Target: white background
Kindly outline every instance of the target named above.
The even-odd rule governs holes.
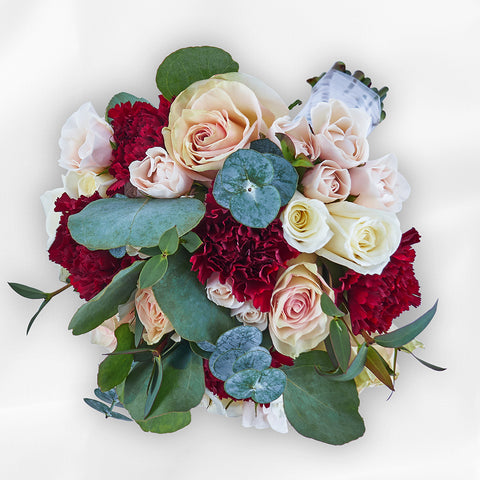
[[[478,357],[478,243],[480,195],[478,186],[480,121],[479,50],[480,3],[476,0],[387,2],[278,0],[194,1],[7,0],[0,3],[1,276],[0,409],[0,477],[7,479],[39,478],[44,479],[125,478],[251,478],[401,479],[473,479],[478,477],[479,432]],[[101,113],[111,96],[121,90],[156,101],[155,71],[165,56],[180,47],[211,44],[228,50],[240,64],[241,71],[255,75],[277,90],[287,102],[308,97],[309,88],[304,80],[326,70],[339,58],[352,69],[364,69],[378,87],[390,86],[386,104],[387,118],[369,137],[373,159],[392,151],[399,157],[400,169],[412,185],[412,194],[400,216],[404,231],[415,225],[422,235],[415,266],[423,294],[422,314],[439,297],[438,315],[420,338],[426,345],[422,358],[449,368],[441,374],[428,370],[410,358],[400,357],[401,374],[396,392],[389,401],[387,388],[370,389],[361,395],[361,412],[367,425],[364,437],[345,446],[333,447],[302,437],[294,431],[286,434],[242,428],[238,420],[211,415],[199,408],[194,410],[190,427],[165,436],[143,433],[135,424],[106,419],[83,404],[82,397],[92,396],[102,351],[85,337],[73,337],[66,327],[80,301],[69,291],[45,309],[27,338],[24,330],[39,301],[24,300],[8,289],[6,281],[16,281],[52,291],[59,287],[56,266],[49,263],[45,251],[44,215],[38,197],[45,191],[61,185],[57,140],[65,119],[83,103],[90,100]],[[412,312],[403,317],[405,321],[417,318]]]

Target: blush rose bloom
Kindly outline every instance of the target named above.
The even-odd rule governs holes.
[[[156,300],[153,292],[151,288],[146,288],[144,289],[138,289],[135,294],[135,306],[137,311],[138,317],[145,328],[143,339],[150,345],[157,343],[165,334],[174,330],[172,325],[160,308]]]
[[[304,262],[294,264],[287,268],[277,281],[271,300],[271,309],[269,315],[269,329],[273,344],[280,353],[295,358],[302,353],[313,349],[328,336],[331,318],[322,311],[320,304],[320,297],[324,292],[334,301],[334,292],[327,284],[319,274],[315,263]]]
[[[307,170],[301,182],[304,188],[303,192],[306,197],[319,200],[325,203],[329,203],[340,200],[345,200],[351,192],[351,178],[348,170],[339,166],[337,163],[331,160],[325,160],[314,167]]]
[[[241,306],[231,309],[231,315],[236,317],[239,321],[246,325],[255,327],[262,331],[266,330],[268,323],[268,314],[254,307],[252,301],[246,301]]]
[[[330,225],[334,235],[325,246],[316,252],[320,256],[324,257],[338,264],[343,265],[361,274],[380,274],[392,255],[400,244],[401,236],[400,224],[395,214],[377,209],[372,209],[350,202],[345,201],[326,205],[332,218]]]
[[[176,198],[187,193],[191,188],[193,181],[168,155],[166,151],[161,147],[155,147],[147,150],[145,159],[133,162],[129,165],[130,177],[130,182],[141,192],[155,198]]]
[[[350,174],[352,182],[352,194],[358,195],[355,203],[368,207],[391,211],[396,213],[400,211],[403,203],[410,195],[410,187],[406,180],[397,170],[397,159],[393,154],[389,154],[377,160],[368,160],[364,166],[351,169]]]
[[[68,170],[75,170],[90,171],[96,173],[100,173],[110,166],[112,158],[112,148],[110,142],[113,132],[112,128],[104,119],[99,116],[90,102],[84,104],[73,114],[68,118],[61,131],[61,136],[59,143],[61,154],[59,161],[59,165]]]
[[[206,283],[206,294],[208,299],[218,305],[224,307],[231,309],[241,307],[243,304],[243,302],[237,300],[233,294],[231,282],[221,283],[219,280],[219,273],[215,273],[209,277]]]
[[[329,241],[333,234],[329,226],[330,215],[324,203],[319,200],[307,198],[297,191],[280,215],[280,219],[282,223],[284,237],[288,244],[301,252],[308,253],[313,253],[322,247]]]
[[[171,157],[181,166],[192,179],[210,183],[215,178],[217,171],[221,169],[226,158],[237,149],[248,148],[250,142],[259,138],[260,132],[266,131],[276,117],[288,114],[288,109],[275,92],[254,77],[233,73],[220,75],[207,80],[195,82],[177,96],[171,106],[168,126],[163,129],[166,149]]]

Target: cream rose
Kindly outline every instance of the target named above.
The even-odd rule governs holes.
[[[243,304],[236,308],[232,308],[231,315],[236,317],[237,319],[245,325],[247,325],[255,327],[262,331],[266,329],[268,325],[268,314],[254,307],[252,301],[247,301],[243,303]]]
[[[320,276],[315,263],[305,262],[307,263],[297,263],[287,268],[277,281],[271,300],[271,309],[269,315],[269,329],[273,344],[280,353],[295,358],[303,352],[313,349],[329,335],[330,318],[322,310],[320,304],[320,296],[325,293],[334,300],[334,292]]]
[[[166,149],[171,157],[181,166],[192,179],[210,183],[229,155],[238,149],[247,148],[250,142],[259,138],[259,133],[268,127],[276,116],[288,112],[285,106],[285,111],[277,105],[278,95],[261,82],[251,77],[239,74],[225,74],[220,76],[194,83],[176,97],[171,107],[168,127],[163,129]],[[257,97],[253,87],[259,92]]]
[[[152,197],[159,198],[175,198],[185,194],[190,190],[193,182],[191,178],[171,159],[163,148],[159,147],[155,147],[147,150],[145,159],[140,161],[134,161],[129,165],[130,177],[130,182],[141,192]]]
[[[162,337],[165,334],[173,331],[173,326],[160,308],[156,300],[153,292],[151,288],[144,289],[138,289],[135,295],[135,306],[137,311],[138,317],[145,328],[143,339],[150,345],[157,343]]]
[[[233,294],[231,282],[221,283],[219,280],[219,273],[215,273],[208,278],[206,285],[206,294],[208,299],[218,305],[223,307],[230,308],[237,308],[243,305],[243,302],[237,300]]]
[[[327,207],[332,218],[330,225],[334,235],[325,246],[316,252],[320,256],[324,257],[338,264],[343,265],[361,274],[380,274],[399,244],[401,239],[400,223],[394,213],[368,208],[351,202],[329,203]]]
[[[92,104],[89,102],[83,105],[73,114],[68,118],[61,131],[61,136],[59,143],[61,154],[59,161],[59,165],[68,170],[83,170],[99,173],[103,171],[111,164],[112,150],[110,139],[113,134],[113,130],[107,122],[97,114]]]
[[[304,197],[301,193],[296,192],[280,215],[280,219],[283,225],[283,234],[287,243],[301,252],[312,253],[323,247],[329,241],[333,234],[329,226],[330,216],[325,204],[319,200]]]
[[[368,143],[366,139],[371,122],[370,116],[363,110],[356,108],[349,108],[342,102],[338,100],[331,100],[327,102],[321,102],[311,109],[311,126],[314,134],[320,145],[321,153],[321,158],[336,161],[342,168],[351,168],[358,165],[367,160],[369,151]]]
[[[100,196],[105,198],[108,187],[115,182],[115,178],[107,173],[101,174],[97,174],[91,171],[71,170],[62,177],[66,193],[72,198],[78,199],[81,195],[89,197],[97,191],[99,192]]]
[[[350,172],[352,184],[352,194],[357,195],[355,203],[371,208],[387,210],[394,212],[399,212],[402,207],[402,202],[406,200],[410,194],[410,189],[409,185],[403,176],[397,171],[397,159],[393,154],[389,154],[377,160],[370,160],[363,166],[351,169]]]
[[[341,167],[335,162],[331,160],[325,160],[314,167],[307,170],[301,182],[304,188],[303,192],[306,197],[316,199],[325,203],[329,203],[340,200],[345,200],[350,193],[351,187],[351,181],[349,171]]]
[[[46,219],[45,224],[48,237],[47,244],[47,250],[49,249],[55,239],[57,229],[59,225],[61,216],[61,212],[56,212],[54,209],[56,200],[65,192],[64,188],[58,188],[53,190],[47,191],[41,195],[40,199],[44,210]]]

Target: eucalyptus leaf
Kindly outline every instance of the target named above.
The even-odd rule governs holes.
[[[237,72],[239,68],[238,63],[233,60],[230,54],[219,48],[207,46],[184,48],[176,51],[167,56],[159,67],[156,74],[156,82],[159,89],[165,97],[169,100],[180,93],[193,83],[200,80],[207,79],[216,74],[232,72]]]
[[[145,391],[145,402],[146,400],[146,393],[153,370],[153,363],[150,358],[149,360],[142,362],[135,363],[125,380],[123,391],[123,402],[127,409],[129,404],[135,402],[140,392]]]
[[[298,174],[294,167],[286,160],[281,156],[269,154],[263,155],[272,163],[274,170],[274,175],[271,184],[280,194],[281,206],[286,205],[291,199],[296,191],[298,180]]]
[[[163,254],[168,255],[172,255],[177,251],[179,243],[179,238],[176,226],[175,226],[170,229],[164,232],[160,238],[159,243],[159,247]]]
[[[270,140],[266,138],[262,139],[255,140],[250,143],[250,149],[251,149],[263,154],[267,153],[279,156],[282,156],[282,152],[280,148],[276,144]]]
[[[133,354],[126,354],[124,355],[116,355],[108,356],[99,366],[97,379],[98,381],[98,385],[103,392],[110,390],[119,384],[122,383],[129,373],[133,359]],[[115,336],[117,340],[117,346],[115,350],[116,351],[126,350],[134,347],[134,341],[133,334],[130,332],[128,324],[121,324],[115,331]]]
[[[168,261],[167,257],[162,254],[159,254],[147,260],[139,276],[139,288],[143,289],[152,287],[156,283],[161,280],[167,271],[168,267]]]
[[[321,304],[322,311],[327,315],[333,317],[342,317],[346,314],[340,310],[335,304],[333,301],[327,294],[323,293],[320,300]]]
[[[97,200],[89,204],[80,212],[69,217],[68,222],[68,227],[73,238],[77,242],[91,250],[107,250],[128,245],[139,247],[153,247],[157,245],[162,235],[168,230],[176,226],[179,236],[183,235],[195,227],[203,217],[205,212],[205,207],[202,202],[193,198],[184,197],[172,199],[133,198],[109,198]]]
[[[105,392],[103,392],[98,388],[97,387],[94,391],[95,396],[101,400],[107,403],[114,404],[118,403],[118,397],[114,389],[109,390]]]
[[[340,382],[344,382],[352,380],[362,372],[365,364],[368,349],[367,344],[363,343],[356,356],[349,367],[345,373],[338,375],[332,375],[328,376],[329,379]]]
[[[141,342],[144,329],[144,327],[142,323],[139,318],[137,311],[135,307],[135,321],[134,340],[135,348],[137,348]]]
[[[38,289],[21,284],[12,282],[7,282],[8,284],[15,292],[23,297],[30,299],[41,299],[41,298],[45,299],[48,297],[48,293],[42,291]]]
[[[346,324],[341,320],[333,319],[330,323],[329,331],[330,335],[330,339],[336,359],[340,368],[345,372],[348,368],[351,352],[350,336]]]
[[[34,322],[38,316],[45,306],[49,303],[50,299],[46,298],[48,299],[43,300],[37,311],[34,315],[30,320],[27,326],[26,334],[28,335],[29,332]]]
[[[156,299],[160,307],[173,326],[175,330],[182,338],[196,342],[207,341],[214,344],[221,334],[238,324],[227,309],[218,306],[209,300],[205,294],[205,287],[199,282],[195,273],[191,271],[190,255],[183,249],[179,249],[175,255],[169,257],[169,267],[163,278],[152,287]],[[188,301],[184,300],[188,295]]]
[[[97,400],[88,398],[83,398],[84,402],[92,408],[106,415],[106,416],[110,416],[111,415],[111,411],[110,406],[107,405]]]
[[[332,382],[329,377],[321,376],[316,373],[315,367],[307,365],[295,365],[284,369],[287,376],[287,381],[283,397],[285,413],[292,426],[302,435],[327,443],[337,445],[343,444],[353,440],[363,435],[365,428],[363,421],[358,412],[359,401],[357,389],[354,381],[342,382]]]
[[[126,254],[126,247],[124,246],[122,247],[114,248],[109,250],[109,252],[113,257],[118,258],[123,258]]]
[[[144,261],[137,261],[128,267],[122,270],[114,276],[110,284],[106,287],[88,302],[79,308],[71,320],[68,328],[72,330],[74,335],[79,335],[94,329],[106,320],[114,316],[118,311],[118,306],[127,302],[132,292],[136,287],[138,277],[144,265]]]
[[[183,246],[188,252],[192,253],[196,251],[202,244],[203,243],[199,236],[195,233],[195,232],[191,231],[181,237],[180,241]]]
[[[110,414],[111,417],[117,419],[127,421],[132,421],[132,419],[122,414],[115,411],[112,411]]]
[[[144,418],[148,418],[147,417],[151,411],[152,407],[160,388],[162,380],[162,367],[161,358],[158,356],[153,358],[153,367],[150,379],[147,388],[147,396],[145,405]]]
[[[436,312],[438,301],[438,299],[431,309],[430,309],[416,320],[413,322],[405,326],[391,332],[373,337],[376,343],[382,346],[392,348],[400,347],[408,343],[417,337],[428,325],[434,316]]]
[[[190,346],[193,352],[202,358],[208,360],[212,354],[212,351],[203,350],[200,346],[201,345],[194,342],[190,342]],[[207,343],[205,342],[200,342],[203,343]]]
[[[225,352],[229,350],[236,349],[246,352],[252,348],[257,347],[261,344],[262,338],[262,333],[258,328],[251,326],[240,326],[229,330],[222,334],[217,340],[216,349],[221,352]]]
[[[233,366],[237,359],[245,353],[243,350],[237,349],[231,349],[227,351],[221,351],[217,350],[213,352],[209,359],[209,368],[212,374],[217,378],[223,381],[227,380],[234,373]]]
[[[264,370],[270,367],[272,361],[272,357],[269,351],[262,347],[254,347],[247,352],[238,357],[234,363],[232,367],[233,372],[236,373],[242,370],[253,369],[260,371]]]
[[[335,368],[330,359],[327,352],[318,350],[312,350],[312,351],[301,353],[295,360],[293,366],[282,366],[282,370],[286,371],[290,368],[296,368],[304,366],[313,367],[325,372],[333,371]]]
[[[435,371],[442,371],[446,370],[446,368],[437,366],[426,361],[418,357],[412,352],[406,349],[401,348],[401,350],[410,354],[418,361],[425,366]]]
[[[393,381],[391,377],[393,373],[386,361],[374,347],[369,346],[365,363],[365,367],[369,369],[375,376],[379,380],[392,391],[394,391]]]

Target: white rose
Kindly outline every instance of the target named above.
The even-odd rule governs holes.
[[[97,114],[92,104],[89,102],[84,104],[73,114],[68,118],[61,131],[61,136],[59,143],[61,154],[59,161],[59,165],[68,170],[87,170],[97,173],[101,172],[111,165],[112,150],[110,139],[113,134],[111,126],[102,118]]]
[[[145,194],[155,198],[176,198],[188,192],[192,186],[193,180],[171,159],[163,148],[159,147],[155,147],[147,150],[145,159],[140,161],[134,161],[129,165],[130,177],[130,182],[139,190]]]
[[[397,159],[393,154],[389,154],[377,160],[368,160],[364,166],[351,169],[350,173],[352,184],[351,193],[358,196],[355,203],[371,208],[387,210],[394,212],[399,212],[402,207],[402,202],[406,200],[410,194],[410,189],[409,185],[405,179],[397,170]]]
[[[65,190],[70,197],[76,199],[83,195],[89,197],[98,191],[101,197],[105,198],[108,187],[116,181],[114,177],[106,173],[100,175],[92,171],[73,170],[69,170],[66,175],[62,176]]]
[[[325,204],[319,200],[304,197],[301,193],[296,192],[280,216],[283,226],[283,234],[287,243],[301,252],[312,253],[323,247],[329,241],[333,234],[329,226],[330,216]]]
[[[245,325],[247,325],[255,327],[262,331],[266,329],[268,325],[268,313],[262,312],[258,309],[254,307],[252,301],[247,301],[238,307],[231,310],[231,315],[234,316],[241,322]]]
[[[207,280],[206,287],[206,294],[208,299],[218,305],[223,307],[232,308],[230,309],[242,307],[243,302],[237,300],[233,294],[231,282],[221,283],[219,279],[219,273],[215,273]]]
[[[320,256],[324,257],[338,264],[343,265],[361,274],[380,274],[392,255],[400,244],[401,236],[400,223],[394,213],[368,208],[351,202],[330,203],[327,207],[333,220],[329,223],[334,235],[325,246],[316,252]]]
[[[242,415],[244,401],[238,401],[227,398],[221,399],[217,396],[207,389],[205,389],[205,393],[202,399],[201,404],[206,408],[207,412],[222,415],[228,417],[237,417]]]
[[[366,139],[371,123],[371,118],[366,112],[357,108],[349,108],[342,102],[338,100],[331,100],[328,102],[319,102],[311,111],[311,124],[313,132],[320,143],[321,155],[322,159],[334,160],[342,167],[347,168],[351,168],[358,165],[367,160],[369,151],[368,143]]]
[[[252,401],[248,400],[244,402],[242,418],[242,427],[254,427],[257,429],[262,429],[269,428],[280,433],[288,433],[288,425],[286,416],[283,405],[283,395],[269,404],[269,408],[264,405],[257,405]]]
[[[56,231],[59,225],[61,216],[61,212],[56,212],[54,209],[56,200],[66,191],[62,188],[56,188],[58,189],[51,190],[44,193],[40,198],[45,213],[46,219],[46,231],[48,236],[47,245],[47,251],[52,244],[54,240],[56,235]]]

